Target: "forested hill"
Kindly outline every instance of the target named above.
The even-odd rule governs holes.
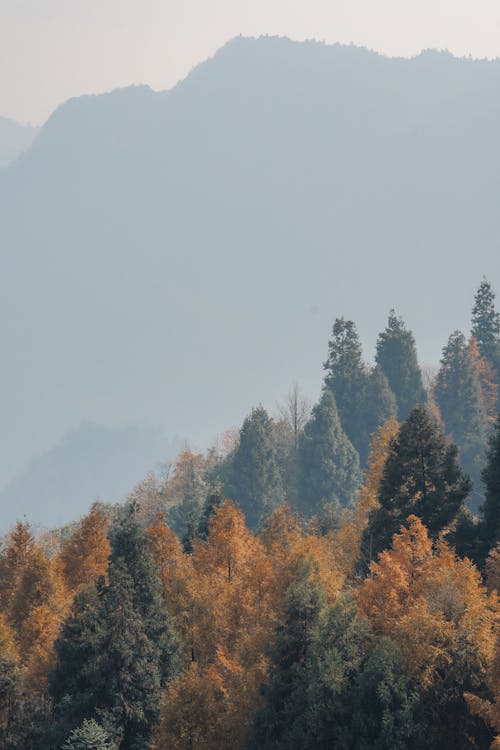
[[[362,342],[373,342],[392,305],[415,331],[422,360],[437,363],[443,341],[455,327],[465,328],[468,313],[461,300],[470,298],[482,272],[499,288],[500,277],[498,190],[499,186],[500,62],[458,60],[446,53],[426,52],[411,60],[388,59],[363,49],[271,38],[237,38],[166,94],[140,87],[69,101],[53,115],[28,153],[0,175],[0,240],[3,262],[0,286],[2,361],[0,472],[5,480],[33,454],[47,450],[61,434],[86,419],[108,423],[122,419],[162,421],[169,435],[181,433],[202,444],[240,419],[260,400],[271,409],[294,379],[315,399],[320,387],[318,367],[332,320],[339,314],[358,320]]]

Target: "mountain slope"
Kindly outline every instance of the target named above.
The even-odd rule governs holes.
[[[4,262],[0,279],[0,319],[3,356],[2,430],[0,436],[0,470],[7,476],[25,455],[41,450],[63,431],[84,418],[111,423],[120,418],[161,420],[169,434],[181,433],[201,443],[236,422],[258,401],[272,408],[294,380],[316,397],[331,324],[337,314],[357,318],[370,356],[377,332],[384,327],[388,306],[395,306],[415,331],[423,359],[435,361],[450,330],[467,325],[471,295],[484,272],[500,291],[500,215],[497,208],[500,176],[500,62],[459,60],[446,53],[427,52],[412,60],[388,59],[363,49],[267,38],[257,39],[235,39],[170,92],[156,93],[140,87],[69,101],[52,116],[29,151],[0,176],[0,242]]]
[[[0,169],[6,167],[31,146],[39,129],[28,125],[22,125],[8,118],[0,117]]]

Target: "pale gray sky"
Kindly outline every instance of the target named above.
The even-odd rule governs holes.
[[[410,56],[428,47],[447,48],[455,54],[482,57],[500,57],[500,0],[0,0],[0,115],[41,124],[58,104],[72,96],[104,91],[134,83],[146,83],[157,89],[168,88],[188,73],[191,67],[210,56],[229,39],[238,34],[249,35],[276,34],[298,39],[312,38],[364,45],[388,54]]]

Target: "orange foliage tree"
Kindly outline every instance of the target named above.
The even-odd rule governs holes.
[[[74,532],[63,544],[59,556],[59,561],[66,584],[73,591],[82,586],[97,580],[100,575],[104,575],[106,571],[110,549],[107,533],[109,523],[107,518],[95,503],[89,512],[81,521],[78,527]]]

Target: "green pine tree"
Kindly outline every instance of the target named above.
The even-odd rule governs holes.
[[[49,691],[54,704],[54,716],[51,735],[53,747],[59,747],[62,742],[74,728],[79,726],[86,718],[92,716],[97,708],[102,702],[101,665],[100,661],[102,652],[103,624],[101,613],[101,598],[105,582],[101,579],[96,586],[90,585],[76,594],[69,614],[63,624],[58,638],[55,642],[56,663],[49,677]]]
[[[99,721],[121,750],[143,750],[148,747],[152,732],[159,719],[161,699],[161,672],[157,644],[148,637],[146,625],[136,601],[137,593],[134,582],[123,560],[110,564],[109,580],[104,593],[102,615],[104,624],[99,665],[100,678],[102,682],[96,715]]]
[[[495,295],[489,282],[484,277],[475,295],[472,316],[472,325],[471,334],[476,340],[482,357],[485,357],[494,367],[498,369],[500,364],[500,315],[495,308]]]
[[[62,747],[62,750],[115,750],[115,745],[111,743],[108,733],[99,724],[93,720],[84,720],[81,726],[71,732],[68,738]]]
[[[456,519],[470,490],[471,484],[469,479],[462,471],[457,460],[457,448],[446,440],[437,424],[424,406],[417,406],[412,411],[392,442],[386,463],[378,495],[379,507],[371,513],[368,526],[363,537],[363,559],[368,561],[376,558],[379,553],[390,546],[392,538],[409,515],[413,514],[422,519],[433,539]]]
[[[257,713],[250,731],[247,746],[247,750],[289,750],[299,748],[304,736],[307,705],[308,667],[311,651],[316,640],[320,619],[325,606],[325,598],[321,587],[311,583],[309,566],[305,565],[287,591],[283,624],[278,629],[275,647],[271,657],[269,682],[264,691],[266,702],[264,708]]]
[[[500,414],[496,422],[494,431],[490,437],[486,465],[483,471],[483,479],[485,486],[486,494],[484,502],[480,509],[480,516],[479,531],[481,550],[480,560],[484,561],[490,550],[500,542]]]
[[[389,315],[387,328],[378,336],[376,351],[376,362],[386,376],[390,387],[395,396],[398,408],[398,418],[401,422],[406,418],[415,405],[427,403],[427,395],[423,384],[421,371],[418,362],[414,336],[412,332],[406,328],[402,318],[396,316],[395,311],[391,310]]]
[[[354,739],[352,747],[358,750],[418,750],[426,745],[425,723],[421,717],[421,702],[419,694],[411,685],[404,671],[401,655],[395,643],[390,638],[381,638],[373,650],[356,679],[351,691],[353,712],[351,735]]]
[[[111,549],[110,570],[117,564],[122,565],[130,576],[133,583],[133,604],[144,626],[144,632],[153,645],[159,665],[161,686],[164,686],[177,671],[179,666],[179,645],[170,616],[163,606],[160,583],[149,543],[145,533],[137,521],[138,506],[131,502],[124,510],[120,519],[111,527],[110,534]]]
[[[227,494],[240,505],[246,517],[247,524],[253,529],[257,528],[263,517],[284,502],[283,484],[278,465],[273,437],[272,423],[264,408],[259,407],[252,410],[251,415],[246,418],[240,431],[239,442],[232,460],[230,481]]]
[[[365,437],[363,426],[364,395],[368,376],[367,369],[363,362],[361,345],[354,321],[347,321],[343,318],[337,318],[333,326],[332,337],[328,344],[329,356],[323,367],[326,371],[325,383],[331,390],[334,396],[343,429],[352,443],[361,454],[364,445]]]
[[[363,400],[363,418],[362,425],[363,433],[362,450],[360,457],[363,467],[367,464],[372,434],[392,417],[397,417],[397,406],[396,399],[389,385],[387,378],[378,365],[370,370],[367,380]]]
[[[358,455],[342,428],[332,392],[325,388],[317,405],[313,408],[312,415],[300,437],[298,454],[300,477],[300,487],[299,508],[308,516],[318,513],[325,504],[337,501],[343,506],[349,505],[353,500],[361,481]]]
[[[458,447],[462,465],[473,481],[473,490],[471,498],[471,507],[476,511],[482,498],[481,472],[484,462],[487,440],[487,418],[482,401],[480,384],[472,355],[464,336],[460,331],[452,333],[444,350],[434,390],[434,395],[445,424],[446,431]]]

